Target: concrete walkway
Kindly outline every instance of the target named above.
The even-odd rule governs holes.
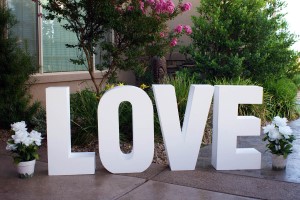
[[[239,199],[300,199],[300,119],[291,123],[297,138],[294,144],[294,153],[289,156],[287,168],[285,171],[271,171],[271,154],[265,151],[264,143],[261,141],[261,137],[240,137],[238,140],[238,147],[254,147],[262,153],[262,170],[226,171],[217,171],[210,165],[211,150],[211,146],[207,146],[201,149],[197,164],[196,170],[192,171],[171,172],[169,168],[165,166],[153,164],[144,173],[120,175],[110,173],[103,168],[98,157],[96,175],[67,176],[47,176],[47,166],[46,149],[41,149],[41,158],[37,163],[35,176],[30,179],[24,180],[17,178],[16,171],[12,162],[12,159],[6,151],[4,143],[0,143],[0,200],[16,199],[37,200],[59,199],[64,200],[78,199],[87,200],[104,199],[125,200],[138,199],[136,200],[151,199],[168,199],[172,200],[181,199],[220,199],[224,200]]]

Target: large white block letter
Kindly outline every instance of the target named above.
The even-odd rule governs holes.
[[[261,104],[262,102],[263,88],[256,86],[215,86],[214,101],[213,130],[212,159],[212,165],[218,170],[229,170],[252,169],[261,169],[261,153],[253,148],[237,148],[237,136],[260,136],[260,119],[253,116],[238,116],[238,104]]]
[[[51,87],[46,89],[46,103],[47,121],[47,134],[48,156],[48,175],[65,175],[88,174],[95,174],[95,153],[93,152],[71,153],[71,141],[70,118],[70,106],[69,87]]]
[[[191,85],[182,129],[181,129],[178,111],[176,96],[174,87],[171,85],[153,85],[153,89],[161,127],[164,141],[166,148],[171,170],[194,170],[195,168],[200,148],[210,106],[213,94],[214,87],[209,85]]]
[[[132,86],[120,86],[110,90],[103,95],[100,101],[98,109],[99,153],[103,166],[109,171],[113,173],[135,173],[144,171],[151,165],[154,153],[154,131],[153,108],[152,102],[146,93],[142,89]],[[132,106],[133,130],[133,148],[131,153],[125,154],[120,150],[119,137],[119,113],[118,111],[120,103],[125,101],[130,102]]]

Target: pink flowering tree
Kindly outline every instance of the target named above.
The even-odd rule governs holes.
[[[143,1],[137,0],[133,0],[129,1],[120,1],[119,4],[115,4],[115,8],[118,14],[118,18],[112,21],[111,27],[114,31],[115,35],[115,43],[104,44],[104,49],[115,49],[117,53],[109,57],[113,57],[115,62],[113,67],[109,62],[110,69],[115,70],[119,68],[124,69],[131,69],[135,72],[137,79],[143,79],[149,67],[149,59],[155,56],[163,56],[173,47],[177,45],[178,39],[181,35],[187,33],[185,29],[189,28],[189,35],[191,30],[190,27],[183,26],[184,30],[179,33],[175,32],[175,30],[169,30],[166,24],[168,21],[185,12],[191,10],[191,3],[179,1],[178,5],[175,5],[172,0],[147,0]]]
[[[191,9],[191,3],[180,0],[176,6],[172,0],[50,0],[42,7],[49,13],[44,17],[47,19],[56,19],[59,21],[65,20],[69,22],[63,25],[64,28],[73,32],[77,35],[78,41],[78,45],[66,45],[71,48],[80,48],[84,54],[74,62],[80,64],[85,63],[90,74],[98,94],[106,81],[115,81],[118,70],[133,70],[137,77],[142,77],[149,66],[149,59],[154,56],[163,56],[173,47],[177,45],[178,39],[182,34],[191,34],[191,28],[186,25],[178,25],[175,30],[168,30],[166,23],[181,14]],[[103,77],[99,82],[95,79],[94,72],[93,54],[95,54],[95,46],[100,45],[103,51],[106,52],[101,65],[96,68],[100,70],[105,69]],[[106,32],[113,30],[114,41],[103,41]]]

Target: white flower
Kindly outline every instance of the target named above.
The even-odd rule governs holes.
[[[41,144],[41,140],[44,138],[41,137],[41,133],[38,132],[34,130],[33,130],[29,133],[29,137],[33,140],[31,141],[34,141],[37,146],[40,146]]]
[[[279,131],[286,139],[290,137],[290,136],[293,132],[291,128],[288,126],[281,126],[280,128],[279,126]]]
[[[282,137],[282,136],[277,129],[274,129],[270,131],[268,135],[270,140],[270,141],[274,141],[278,139],[281,139]]]
[[[273,123],[276,123],[274,124],[278,126],[278,127],[282,126],[286,126],[287,124],[287,118],[281,118],[278,116],[276,116],[275,118],[274,116]]]
[[[278,151],[281,149],[280,145],[275,145],[275,150]]]
[[[27,131],[26,125],[25,121],[20,121],[22,122],[17,122],[13,124],[11,124],[11,129],[16,132],[19,131]]]
[[[270,124],[264,127],[263,128],[264,131],[263,131],[265,134],[269,132],[274,130],[275,129],[275,125],[274,124]]]
[[[14,141],[15,144],[21,143],[25,143],[24,142],[28,137],[28,132],[26,131],[16,131],[15,135],[12,135],[12,137]]]
[[[28,146],[32,144],[33,144],[33,142],[32,138],[28,137],[26,137],[23,141],[22,143],[26,146]]]
[[[17,149],[17,146],[14,144],[7,144],[6,149],[6,150],[13,151]]]

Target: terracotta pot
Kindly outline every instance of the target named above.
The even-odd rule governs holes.
[[[284,158],[283,155],[279,155],[273,154],[272,157],[272,169],[275,170],[284,170],[286,167],[287,162],[287,158]]]
[[[20,178],[29,178],[33,176],[34,172],[34,171],[36,160],[32,160],[32,161],[21,162],[17,164],[17,170]]]

